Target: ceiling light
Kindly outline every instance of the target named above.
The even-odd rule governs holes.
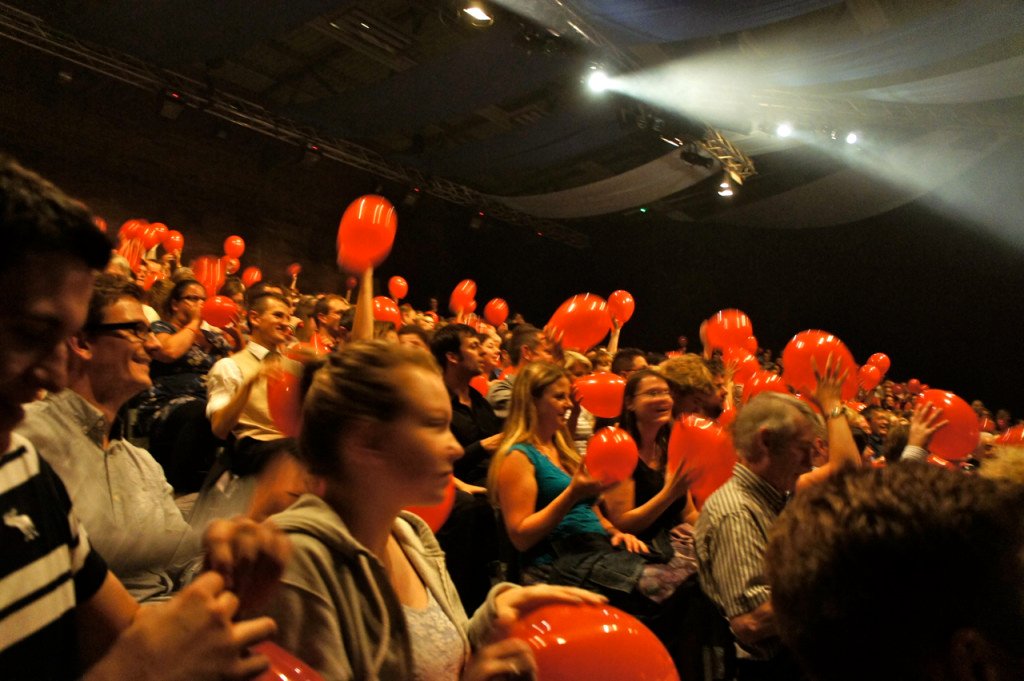
[[[589,89],[593,92],[598,93],[606,91],[610,87],[611,80],[606,72],[600,69],[594,69],[588,76],[586,81]]]
[[[784,138],[789,137],[794,131],[792,124],[787,122],[783,122],[778,125],[776,129],[776,136]]]
[[[846,135],[845,139],[846,143],[852,145],[857,143],[859,139],[859,135],[855,132],[851,132]]]
[[[471,24],[479,27],[488,26],[492,24],[494,20],[492,16],[478,3],[474,2],[466,5],[461,11],[469,18]]]

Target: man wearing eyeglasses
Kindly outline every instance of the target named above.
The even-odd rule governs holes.
[[[144,315],[138,286],[107,275],[99,276],[91,298],[84,328],[68,340],[68,389],[26,407],[26,418],[16,431],[27,438],[63,480],[90,539],[131,594],[139,601],[166,597],[180,585],[179,578],[188,563],[200,554],[199,540],[178,510],[161,467],[146,450],[137,447],[112,430],[119,410],[132,397],[151,386],[149,368],[152,357],[160,348]]]

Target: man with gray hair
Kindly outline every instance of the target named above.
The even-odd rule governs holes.
[[[740,412],[733,425],[734,441],[738,456],[732,477],[707,499],[697,524],[695,538],[701,586],[728,621],[737,643],[737,671],[739,679],[793,679],[799,677],[797,669],[779,643],[764,563],[769,531],[794,489],[798,476],[811,470],[811,457],[815,450],[816,417],[807,404],[791,396],[777,393],[762,393],[751,400]]]

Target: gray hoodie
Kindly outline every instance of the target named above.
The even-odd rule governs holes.
[[[414,677],[410,638],[402,608],[381,562],[350,535],[342,519],[321,498],[308,494],[272,519],[292,540],[293,555],[275,597],[265,611],[278,622],[277,642],[321,673],[326,680],[407,681]],[[463,635],[464,658],[484,640],[495,618],[494,595],[514,585],[498,584],[472,619],[468,620],[445,566],[444,555],[430,529],[418,516],[403,512],[393,525],[392,534],[436,601]]]

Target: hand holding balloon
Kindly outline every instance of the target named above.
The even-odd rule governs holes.
[[[910,421],[907,445],[927,449],[935,433],[948,424],[948,420],[941,420],[943,410],[928,402],[920,402],[914,407]]]

